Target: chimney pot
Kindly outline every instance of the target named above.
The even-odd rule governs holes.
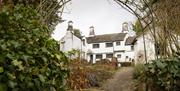
[[[69,21],[68,24],[67,32],[68,31],[72,31],[73,29],[73,21]]]
[[[128,23],[126,22],[125,21],[122,25],[122,31],[123,33],[127,33],[128,31]]]
[[[92,25],[90,28],[89,26],[90,31],[89,32],[89,36],[94,36],[95,35],[94,28]]]

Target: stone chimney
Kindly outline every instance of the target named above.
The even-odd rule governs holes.
[[[90,27],[89,28],[89,37],[91,37],[95,36],[94,27],[92,26]]]
[[[128,29],[128,23],[126,22],[125,21],[122,25],[122,33],[128,33],[129,32]]]
[[[67,32],[68,31],[73,31],[73,21],[69,21],[68,24]]]

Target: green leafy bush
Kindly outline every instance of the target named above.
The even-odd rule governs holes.
[[[133,77],[135,79],[140,79],[144,74],[144,64],[136,64],[134,68]]]
[[[170,91],[179,91],[180,89],[180,58],[178,57],[173,57],[175,58],[167,59],[160,59],[153,61],[153,63],[148,64],[144,67],[146,67],[145,70],[146,73],[144,74],[147,74],[147,78],[150,80],[151,80],[156,84],[161,87],[161,89],[167,90]]]
[[[142,89],[142,83],[146,83],[151,91],[179,91],[180,89],[180,58],[178,57],[173,57],[175,58],[164,59],[160,59],[152,61],[152,63],[150,63],[143,65],[141,64],[140,66],[139,64],[135,66],[134,74],[134,78],[138,80],[137,83],[137,87],[141,87]]]
[[[64,91],[65,81],[68,71],[66,65],[68,62],[66,56],[61,52],[59,52],[58,47],[58,43],[50,37],[50,32],[53,30],[49,30],[48,27],[44,26],[40,19],[41,16],[32,8],[27,6],[19,5],[17,5],[12,8],[3,6],[0,11],[0,91],[56,91],[54,90],[60,91]]]

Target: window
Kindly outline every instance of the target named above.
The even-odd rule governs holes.
[[[119,54],[118,53],[117,58],[121,58],[121,54]]]
[[[93,44],[93,48],[99,48],[99,44]]]
[[[127,55],[126,58],[129,58]]]
[[[128,57],[129,56],[126,56],[126,60]]]
[[[106,47],[112,47],[113,45],[113,43],[106,43]]]
[[[90,60],[93,60],[93,55],[90,55]]]
[[[102,54],[96,54],[96,59],[102,59]]]
[[[120,45],[121,42],[119,40],[117,43],[116,41],[116,46]]]
[[[90,55],[90,63],[93,63],[93,55]]]
[[[134,46],[131,46],[131,50],[133,51],[134,50]]]
[[[112,52],[111,54],[106,54],[106,58],[112,58],[113,56]]]
[[[85,46],[85,40],[83,38],[82,43],[83,41],[83,46]]]

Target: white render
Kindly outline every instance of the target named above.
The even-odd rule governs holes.
[[[150,31],[146,31],[144,35],[145,43],[146,52],[147,58],[147,62],[152,62],[150,61],[157,59],[155,58],[159,56],[157,54],[156,56],[155,47],[155,43],[154,38],[151,32]],[[134,45],[135,49],[134,47],[135,51],[134,50],[135,55],[135,60],[136,64],[139,63],[144,63],[146,62],[145,59],[144,43],[143,40],[144,42],[143,38],[143,34],[139,35],[141,36],[136,37],[136,41],[137,40]],[[178,41],[179,42],[175,42],[180,45],[180,37],[178,36],[177,35]],[[170,43],[174,49],[176,50],[176,47],[173,47],[175,45],[172,41],[172,43]],[[156,28],[156,33],[161,32],[159,28]]]
[[[82,57],[88,61],[94,63],[101,59],[96,58],[96,55],[101,54],[102,56],[101,60],[102,59],[107,59],[111,60],[113,56],[117,58],[118,62],[132,62],[135,58],[134,54],[134,50],[131,48],[135,46],[131,44],[126,45],[125,43],[127,39],[127,38],[135,36],[134,35],[134,33],[133,33],[124,28],[122,29],[125,29],[121,34],[125,35],[124,36],[122,40],[114,40],[106,42],[90,43],[87,42],[87,37],[84,38],[84,44],[82,40],[83,39],[81,39],[74,35],[72,31],[73,29],[72,25],[68,27],[66,34],[60,41],[60,51],[66,52],[70,51],[74,49],[76,50],[80,50]],[[94,27],[91,26],[90,29],[90,33],[89,37],[98,36],[100,35],[95,35],[94,31]],[[111,47],[106,47],[106,43],[113,43],[113,46]],[[99,44],[99,48],[93,48],[93,44]],[[107,54],[112,55],[114,55],[111,57],[106,57]],[[120,42],[120,45],[116,45],[116,42]],[[74,56],[73,58],[77,57],[78,56]],[[117,34],[119,34],[118,32]],[[127,29],[127,26],[126,27]]]
[[[85,46],[83,45],[83,41],[72,33],[72,31],[67,31],[65,36],[60,40],[60,50],[64,52],[72,51],[73,49],[78,50],[80,51],[83,58],[85,59]],[[77,57],[76,55],[75,57]]]
[[[136,38],[137,40],[134,46],[135,48],[134,47],[135,51],[135,62],[138,63],[145,63],[145,57],[144,44],[143,35],[141,35]],[[151,61],[149,60],[154,60],[155,58],[155,44],[153,43],[155,43],[152,36],[149,32],[147,32],[144,34],[145,44],[147,58],[147,62]]]
[[[92,26],[91,25],[90,30],[89,37],[83,37],[85,38],[79,38],[73,34],[73,29],[72,22],[73,21],[69,22],[68,28],[66,34],[60,41],[60,50],[67,53],[68,51],[72,51],[73,49],[78,50],[80,51],[81,57],[81,58],[85,59],[90,62],[94,63],[99,60],[102,59],[107,59],[111,60],[113,56],[114,57],[117,58],[118,62],[135,62],[135,64],[140,63],[145,63],[145,57],[144,44],[143,35],[136,36],[136,39],[135,36],[135,32],[130,29],[127,27],[127,23],[123,23],[122,33],[121,34],[125,34],[121,40],[115,40],[117,39],[111,40],[111,41],[106,38],[109,41],[87,42],[88,38],[90,37],[93,38],[94,38],[101,35],[96,35],[95,34],[94,27]],[[155,43],[153,37],[149,31],[146,31],[144,35],[146,51],[147,58],[147,62],[151,62],[150,61],[155,59],[156,58],[155,47]],[[131,38],[134,37],[133,43],[127,44],[126,45],[128,38]],[[113,46],[109,47],[106,47],[106,43],[113,43]],[[93,48],[93,44],[99,44],[99,48]],[[180,37],[178,37],[178,42],[180,45]],[[120,45],[116,45],[116,42],[120,42]],[[97,58],[96,59],[96,55],[98,55],[101,57]],[[78,57],[77,55],[73,55],[75,56],[72,58]],[[171,43],[172,46],[174,46],[174,43]],[[105,57],[108,55],[110,55],[110,57]],[[119,35],[120,33],[115,33]],[[104,35],[102,35],[102,36],[106,36]],[[175,46],[174,49],[176,49]],[[96,39],[94,40],[96,41]],[[137,41],[134,41],[135,40]]]
[[[108,54],[112,53],[114,56],[115,57],[117,58],[118,62],[133,62],[131,61],[135,58],[134,55],[134,50],[130,49],[132,48],[130,47],[134,45],[125,45],[125,42],[126,40],[129,36],[127,33],[123,41],[117,41],[113,42],[112,41],[113,45],[112,47],[106,47],[106,43],[111,43],[109,42],[96,43],[86,44],[87,51],[88,49],[87,54],[87,58],[88,62],[90,59],[90,55],[93,55],[93,63],[94,63],[99,60],[101,59],[96,58],[96,54],[102,54],[102,59],[110,59],[111,61],[111,58],[106,58],[106,54]],[[98,48],[93,48],[93,44],[99,44],[100,47]],[[116,45],[116,42],[120,42],[120,45]],[[118,55],[122,55],[121,56],[119,59]],[[127,57],[129,58],[126,58]]]

